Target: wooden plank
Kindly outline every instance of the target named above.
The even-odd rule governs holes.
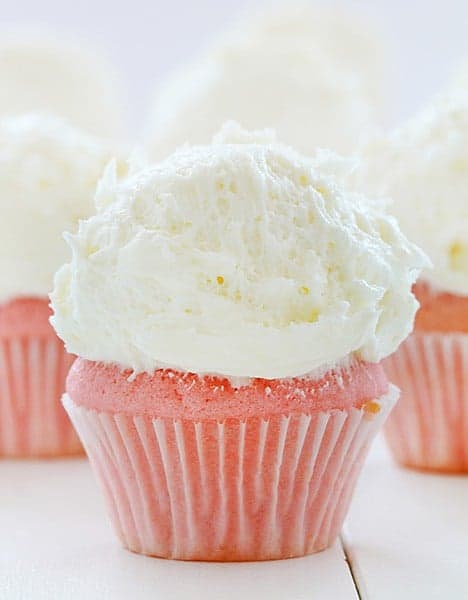
[[[87,600],[126,599],[188,600],[202,598],[206,600],[357,600],[355,589],[340,543],[324,553],[302,559],[261,563],[229,564],[190,563],[160,560],[134,555],[120,548],[110,529],[98,490],[86,460],[63,460],[44,462],[0,461],[0,479],[2,483],[0,499],[0,598],[11,600],[48,600],[55,598]]]
[[[381,439],[377,441],[362,476],[346,524],[343,537],[345,547],[362,600],[460,600],[468,597],[468,477],[426,474],[398,468],[391,460]]]

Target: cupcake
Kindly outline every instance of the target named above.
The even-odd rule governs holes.
[[[155,160],[165,158],[183,143],[207,144],[227,119],[234,119],[247,128],[273,127],[283,141],[305,154],[313,154],[316,147],[330,148],[343,153],[351,152],[364,132],[373,129],[380,120],[382,109],[382,74],[385,62],[380,38],[370,23],[342,10],[311,7],[304,3],[287,2],[281,9],[260,12],[253,19],[251,15],[210,45],[203,54],[186,65],[158,89],[155,98],[148,142],[149,152]]]
[[[424,270],[414,290],[421,306],[415,321],[415,331],[385,363],[389,379],[402,389],[401,400],[387,423],[386,434],[393,456],[403,465],[420,469],[453,472],[468,472],[468,147],[468,92],[460,89],[440,96],[416,118],[388,136],[370,143],[364,152],[366,185],[371,192],[391,196],[392,202],[389,208],[398,218],[403,231],[428,254],[433,264],[433,270]]]
[[[124,133],[124,97],[118,78],[110,64],[98,53],[86,48],[86,44],[31,29],[18,28],[11,30],[2,30],[0,37],[0,117],[28,113],[39,113],[59,116],[66,119],[72,124],[93,135],[115,140],[119,139]]]
[[[50,312],[48,294],[52,289],[54,273],[67,256],[67,247],[62,237],[62,230],[75,230],[79,219],[88,216],[93,209],[94,187],[111,153],[94,139],[74,129],[59,119],[29,116],[0,119],[0,186],[3,194],[0,203],[0,362],[0,456],[16,457],[65,455],[81,452],[81,445],[60,402],[66,375],[73,359],[65,350],[49,323]]]
[[[328,547],[338,535],[356,480],[371,441],[399,395],[388,382],[378,360],[392,352],[411,329],[417,305],[410,288],[425,260],[420,251],[403,237],[394,220],[371,207],[362,197],[344,192],[332,173],[343,165],[330,155],[307,159],[275,141],[271,133],[246,133],[231,123],[207,146],[182,148],[164,162],[142,170],[118,183],[109,169],[97,193],[97,215],[81,223],[77,234],[68,237],[73,259],[56,274],[52,323],[69,350],[79,356],[68,376],[64,404],[82,440],[104,492],[114,527],[123,545],[136,552],[174,559],[232,561],[277,559],[313,553]]]

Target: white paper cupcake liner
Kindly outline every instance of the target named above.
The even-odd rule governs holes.
[[[61,404],[60,399],[65,387],[65,380],[74,357],[66,353],[62,343],[58,338],[31,336],[0,338],[0,456],[13,457],[34,457],[73,454],[82,450],[79,440]]]
[[[322,550],[331,544],[339,532],[350,501],[355,482],[371,442],[398,397],[398,390],[392,388],[385,396],[377,400],[380,410],[376,415],[363,409],[339,410],[308,415],[273,416],[266,421],[260,418],[228,419],[224,422],[163,419],[101,412],[78,406],[66,394],[62,401],[81,438],[105,494],[112,522],[124,546],[139,553],[186,560],[262,560],[298,556]]]
[[[427,333],[415,332],[400,347],[397,352],[383,362],[389,379],[401,389],[401,398],[386,425],[385,430],[387,440],[396,460],[405,465],[423,469],[459,472],[468,472],[468,334]]]

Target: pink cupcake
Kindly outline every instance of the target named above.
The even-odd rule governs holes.
[[[0,184],[3,199],[0,204],[0,367],[0,456],[15,457],[59,456],[82,452],[82,447],[60,402],[67,373],[75,357],[66,352],[63,344],[49,324],[50,311],[48,296],[53,284],[53,274],[66,257],[66,245],[62,237],[62,230],[76,228],[79,219],[91,214],[95,186],[109,155],[95,140],[73,129],[60,120],[45,117],[25,116],[0,120]]]
[[[74,357],[66,352],[62,342],[56,335],[49,322],[51,313],[47,299],[37,298],[19,298],[0,305],[0,456],[15,457],[48,456],[74,454],[81,451],[81,445],[67,416],[60,406],[59,400],[64,390],[65,380]]]
[[[64,404],[82,440],[105,495],[113,525],[123,545],[136,552],[168,558],[199,560],[264,560],[298,556],[326,549],[338,535],[369,445],[394,404],[399,392],[389,384],[378,361],[391,352],[410,330],[417,305],[410,288],[425,259],[402,235],[393,220],[371,208],[360,196],[346,194],[332,175],[338,160],[327,155],[310,161],[274,141],[269,133],[249,134],[230,124],[209,146],[182,149],[160,165],[148,168],[117,184],[110,170],[98,193],[98,214],[81,224],[77,235],[69,237],[73,259],[58,272],[52,297],[53,325],[70,350],[79,356],[69,374]]]
[[[435,291],[429,284],[418,283],[415,287],[415,293],[421,305],[416,318],[414,331],[395,353],[384,361],[386,371],[390,380],[396,383],[401,389],[401,399],[385,429],[386,438],[394,456],[403,466],[432,471],[458,473],[468,473],[468,296],[464,297]]]
[[[389,208],[397,216],[403,231],[426,251],[433,264],[433,270],[425,270],[415,289],[421,307],[417,315],[414,332],[385,363],[388,376],[402,391],[401,399],[386,427],[386,436],[395,459],[404,466],[442,472],[468,472],[468,164],[466,159],[468,143],[468,90],[452,90],[439,98],[412,121],[368,149],[368,186],[373,192],[391,196],[392,202]]]

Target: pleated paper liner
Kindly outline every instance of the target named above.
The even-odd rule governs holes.
[[[222,422],[181,420],[99,412],[76,405],[66,394],[63,402],[81,438],[105,494],[113,525],[124,546],[135,552],[174,559],[234,561],[277,559],[304,555],[322,550],[331,545],[339,533],[349,505],[354,486],[370,444],[398,397],[398,390],[392,387],[385,396],[371,403],[373,411],[366,408],[271,417],[267,420],[251,417],[244,420],[230,418]]]
[[[83,451],[81,444],[60,401],[61,396],[65,388],[65,380],[74,357],[66,352],[62,342],[55,336],[23,336],[22,337],[0,338],[0,457],[48,457],[75,454]]]
[[[401,389],[401,398],[385,426],[386,439],[396,460],[403,465],[419,469],[446,472],[468,472],[468,334],[426,333],[415,332],[400,347],[397,352],[383,362],[389,379]]]

